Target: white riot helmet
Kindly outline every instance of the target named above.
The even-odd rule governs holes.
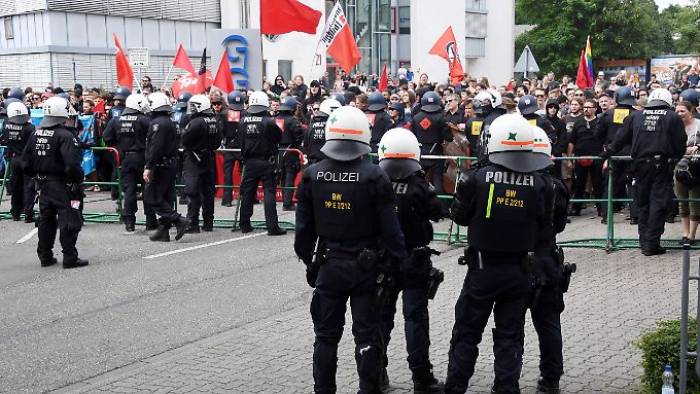
[[[541,170],[552,166],[554,163],[551,158],[552,148],[549,137],[542,128],[533,125],[531,126],[533,133],[533,146],[532,151],[537,166],[536,170]]]
[[[206,95],[198,94],[193,96],[192,96],[188,102],[188,112],[192,114],[202,113],[206,111],[211,112],[211,101]]]
[[[260,91],[254,91],[249,97],[249,107],[247,112],[252,113],[258,113],[265,112],[269,110],[269,99],[268,95],[264,92]]]
[[[41,128],[45,128],[63,124],[69,117],[69,102],[63,98],[55,96],[46,100],[43,105],[43,114],[44,116],[39,126]]]
[[[150,108],[148,98],[142,94],[131,94],[126,98],[125,105],[126,108],[144,114],[150,112]]]
[[[366,115],[358,108],[348,106],[344,106],[334,111],[326,123],[325,136],[326,141],[321,150],[328,158],[340,161],[351,161],[361,157],[371,152],[370,143],[371,133],[368,121]]]
[[[489,106],[492,108],[496,108],[502,106],[502,99],[501,94],[497,91],[490,89],[488,90],[483,90],[474,97],[474,99],[479,101],[483,106]]]
[[[173,109],[169,99],[164,93],[160,92],[153,92],[148,97],[150,110],[153,112],[164,112],[169,113],[173,112]]]
[[[491,162],[505,167],[513,171],[525,173],[537,170],[536,161],[532,153],[533,149],[533,139],[534,139],[532,127],[525,118],[518,114],[506,114],[496,118],[490,126],[490,138],[488,144],[488,157]]]
[[[320,104],[319,108],[319,112],[328,116],[329,116],[336,110],[341,107],[343,107],[341,103],[335,99],[330,98],[325,100]]]
[[[396,180],[403,179],[422,169],[420,162],[420,144],[414,134],[409,130],[402,128],[395,128],[387,131],[380,140],[378,147],[379,166],[383,169],[392,180]]]
[[[29,120],[29,113],[27,107],[23,103],[19,102],[11,102],[7,107],[7,114],[9,122],[15,124],[26,124]]]
[[[672,95],[668,89],[662,88],[657,88],[652,91],[649,95],[647,107],[655,107],[664,106],[673,107],[673,100]]]

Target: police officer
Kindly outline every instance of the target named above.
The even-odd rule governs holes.
[[[484,116],[483,108],[480,100],[472,99],[472,105],[474,116],[468,119],[465,124],[465,133],[470,146],[470,156],[479,157],[481,134],[483,130]]]
[[[147,115],[150,111],[148,100],[143,94],[133,94],[127,97],[124,110],[119,117],[110,119],[103,134],[103,138],[108,145],[118,147],[121,159],[121,182],[124,195],[124,204],[122,216],[127,232],[135,232],[135,214],[138,210],[137,203],[137,189],[139,184],[143,185],[143,175],[145,160],[146,137],[149,129],[150,120]],[[144,212],[146,216],[146,230],[155,230],[158,226],[154,209],[144,200]]]
[[[404,237],[407,254],[411,256],[400,268],[400,284],[392,292],[383,313],[384,352],[386,353],[394,323],[398,293],[402,291],[406,344],[409,367],[412,373],[415,393],[429,393],[442,392],[444,385],[434,377],[429,357],[430,340],[429,335],[428,303],[431,280],[442,280],[443,272],[431,267],[429,243],[433,240],[433,228],[430,221],[437,222],[448,214],[439,201],[435,190],[426,180],[420,164],[420,146],[415,136],[408,129],[397,128],[386,131],[379,144],[379,165],[387,174],[391,180],[396,198],[396,210]],[[386,375],[386,364],[384,364],[383,379]],[[385,382],[388,386],[388,376]]]
[[[185,194],[188,198],[188,209],[187,216],[190,223],[188,233],[199,233],[199,212],[201,207],[203,221],[202,230],[208,232],[213,231],[216,176],[215,152],[221,144],[222,136],[217,119],[212,111],[210,99],[205,95],[193,95],[188,104],[191,119],[182,133],[182,144],[184,148],[183,176],[185,185]]]
[[[368,95],[368,107],[366,114],[368,120],[371,128],[371,137],[370,144],[373,153],[377,153],[377,147],[384,133],[390,129],[392,124],[392,120],[386,111],[387,106],[385,98],[381,92],[376,91]]]
[[[635,106],[636,102],[633,89],[629,87],[622,87],[617,89],[615,93],[616,107],[602,113],[597,124],[596,138],[604,141],[605,147],[611,144],[622,127],[625,120],[631,113],[636,112]],[[613,179],[613,198],[618,199],[627,196],[632,197],[633,178],[631,162],[619,161],[615,161],[613,167],[609,165],[608,169],[605,173],[606,180],[604,183],[607,196],[607,179],[610,175],[611,167],[614,172]],[[622,156],[629,156],[631,147],[629,144],[621,148],[616,154]],[[636,218],[636,209],[634,199],[630,206],[630,213],[631,217]],[[607,204],[604,204],[603,215],[602,223],[607,223]],[[614,203],[614,211],[619,211],[623,203]]]
[[[175,201],[175,189],[177,142],[175,125],[170,118],[172,110],[168,97],[160,92],[154,92],[148,96],[152,116],[146,139],[145,163],[143,175],[143,179],[147,183],[144,194],[144,201],[151,205],[159,217],[159,227],[150,237],[150,241],[170,242],[169,230],[174,224],[177,230],[175,240],[181,239],[190,223],[173,209]]]
[[[0,145],[6,146],[4,153],[5,160],[8,164],[10,173],[7,188],[11,195],[11,214],[14,221],[19,221],[22,212],[25,216],[25,224],[34,222],[35,185],[33,180],[24,174],[22,167],[22,154],[31,135],[35,130],[34,126],[29,122],[30,117],[26,106],[20,102],[12,102],[7,107],[8,120],[1,125],[0,132]]]
[[[321,150],[325,143],[325,128],[330,115],[343,105],[335,99],[330,98],[323,101],[320,105],[318,113],[314,115],[311,119],[310,125],[304,138],[303,145],[304,151],[307,156],[309,163],[313,164],[325,159],[325,156]]]
[[[488,90],[482,91],[474,97],[474,101],[479,101],[481,105],[483,116],[484,118],[480,135],[479,148],[477,149],[478,155],[476,156],[483,160],[488,154],[487,150],[489,138],[489,130],[491,123],[500,116],[506,113],[506,111],[502,106],[502,96],[496,90]]]
[[[304,131],[301,124],[294,115],[297,109],[298,103],[294,97],[287,97],[280,106],[278,115],[275,120],[276,124],[282,131],[282,138],[279,145],[280,151],[280,174],[281,178],[280,183],[283,188],[283,211],[294,211],[293,199],[295,180],[298,173],[301,168],[301,161],[299,155],[294,151],[288,151],[291,149],[300,149],[304,136]]]
[[[177,147],[182,148],[182,134],[191,117],[187,110],[189,101],[192,96],[192,94],[188,92],[182,92],[178,95],[174,110],[171,116],[175,126],[177,135]],[[177,167],[176,184],[181,185],[184,183],[183,174],[184,150],[178,148],[177,156]],[[188,200],[183,188],[176,188],[176,192],[179,199],[179,205],[188,205]]]
[[[64,98],[52,97],[43,104],[44,117],[35,133],[29,137],[23,155],[24,171],[27,176],[36,178],[39,196],[38,243],[37,252],[42,267],[50,266],[57,263],[52,251],[57,229],[60,229],[60,240],[63,256],[63,268],[75,268],[88,265],[88,261],[79,258],[76,243],[82,224],[79,209],[80,204],[81,184],[84,176],[81,165],[82,159],[77,140],[62,124],[69,118],[68,108],[70,104]]]
[[[313,361],[314,391],[318,393],[336,393],[337,348],[343,332],[347,300],[350,299],[360,393],[379,393],[381,361],[383,354],[380,312],[381,298],[377,297],[377,282],[383,282],[386,273],[398,269],[398,262],[406,258],[404,240],[394,209],[394,198],[390,181],[384,171],[361,157],[371,152],[370,143],[371,134],[365,114],[357,108],[346,106],[336,110],[327,123],[326,143],[321,150],[329,158],[311,166],[304,171],[298,194],[299,198],[296,214],[295,253],[307,266],[307,281],[315,289],[310,309],[314,327],[315,337]],[[319,243],[314,261],[314,247]]]
[[[631,144],[630,154],[634,164],[635,195],[638,211],[638,229],[641,251],[646,257],[665,253],[665,249],[660,246],[660,238],[664,231],[666,213],[671,208],[672,200],[669,190],[673,188],[673,178],[672,174],[675,162],[681,158],[685,152],[685,142],[687,138],[682,120],[674,111],[671,93],[667,89],[659,88],[651,92],[647,106],[644,110],[630,114],[625,120],[621,130],[617,133],[613,142],[603,154],[605,158],[617,153],[626,145]]]
[[[478,352],[478,345],[493,309],[495,325],[493,332],[495,381],[491,390],[495,393],[519,393],[519,378],[522,366],[522,340],[524,333],[524,319],[531,291],[532,260],[529,254],[535,250],[536,237],[544,219],[544,199],[546,188],[541,178],[535,173],[536,163],[532,154],[533,140],[532,128],[524,118],[516,114],[501,115],[491,124],[488,151],[490,164],[460,174],[451,216],[456,224],[468,226],[468,241],[470,245],[465,254],[469,269],[455,309],[455,323],[452,336],[446,385],[446,393],[464,393],[473,374]]]
[[[242,158],[245,164],[240,190],[241,196],[240,225],[241,232],[246,233],[253,231],[250,219],[253,213],[253,204],[256,197],[258,183],[262,180],[264,195],[264,204],[265,218],[268,235],[274,236],[286,234],[286,230],[279,228],[276,206],[276,181],[278,146],[283,133],[269,115],[269,99],[266,93],[257,90],[249,97],[249,107],[239,125],[239,136],[241,147]]]
[[[125,101],[132,92],[126,87],[119,87],[114,91],[112,102],[112,107],[108,110],[107,119],[108,123],[113,119],[117,118],[121,115],[125,108]],[[111,177],[110,175],[111,182],[116,182],[117,178],[116,169],[116,164],[114,161],[114,157],[107,151],[102,151],[99,158],[108,163],[111,168]],[[117,186],[112,186],[110,195],[112,200],[115,201],[120,197],[118,195],[119,191]],[[117,202],[117,212],[120,208]]]
[[[429,91],[424,94],[421,99],[421,110],[413,117],[412,126],[412,131],[421,145],[421,155],[441,155],[443,151],[441,146],[444,142],[453,140],[452,134],[444,118],[444,114],[442,111],[442,103],[439,96],[434,91]],[[424,171],[431,173],[430,179],[438,194],[444,194],[443,184],[444,160],[429,159],[425,159],[420,161]]]
[[[544,130],[549,135],[555,132],[551,122],[544,117],[537,114],[538,109],[537,100],[534,96],[526,95],[521,98],[518,102],[518,109],[520,113],[531,125],[536,126]]]
[[[535,252],[537,282],[538,286],[530,306],[531,317],[538,337],[540,353],[540,377],[537,384],[538,393],[559,394],[559,380],[563,373],[562,337],[560,316],[564,309],[563,293],[567,290],[570,271],[565,274],[563,263],[563,254],[556,244],[556,235],[566,227],[569,195],[566,187],[561,180],[551,174],[554,164],[551,159],[552,147],[547,133],[537,126],[533,126],[534,141],[533,148],[533,156],[536,161],[538,171],[548,189],[545,201],[545,217],[537,237]]]
[[[244,114],[245,96],[242,92],[235,91],[228,94],[228,108],[223,111],[219,114],[220,120],[222,124],[223,140],[223,147],[226,149],[240,149],[240,143],[238,137],[238,125]],[[225,151],[223,154],[223,161],[224,183],[223,195],[221,204],[228,207],[232,206],[233,192],[233,172],[236,161],[238,163],[240,173],[242,168],[241,155],[240,151],[233,152]]]

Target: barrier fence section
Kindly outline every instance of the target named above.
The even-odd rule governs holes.
[[[607,221],[606,232],[604,237],[576,239],[560,242],[559,246],[571,248],[596,248],[603,249],[609,252],[618,249],[634,249],[639,248],[638,238],[615,238],[615,226],[614,203],[630,203],[632,198],[614,198],[614,182],[617,175],[615,168],[617,162],[631,161],[630,156],[613,156],[607,160],[608,165],[605,171],[606,179],[606,195],[602,198],[593,198],[571,199],[570,203],[605,203]],[[83,215],[85,222],[113,223],[122,222],[121,211],[123,204],[123,191],[121,183],[120,166],[120,156],[118,150],[112,147],[95,147],[90,149],[97,151],[103,150],[111,153],[115,162],[114,181],[110,182],[99,182],[85,181],[83,185],[96,185],[114,187],[118,189],[117,212],[96,212],[84,211]],[[467,240],[466,234],[462,228],[451,220],[447,231],[435,231],[434,240],[459,245],[466,244]],[[219,184],[214,185],[216,189],[232,189],[239,191],[234,217],[230,219],[224,218],[215,218],[215,227],[223,228],[239,229],[239,217],[241,200],[240,195],[240,183],[231,185]],[[476,161],[476,157],[462,156],[423,155],[421,159],[430,160],[451,160],[457,163],[457,178],[460,170],[466,168]],[[579,157],[558,157],[553,159],[557,164],[563,161],[592,160],[602,161],[602,158],[595,156],[581,156]],[[5,170],[0,191],[0,205],[4,196],[10,173],[9,163],[5,163]],[[302,166],[305,164],[305,156],[301,150],[291,149],[280,149],[279,159],[285,154],[291,153],[297,155]],[[671,249],[682,249],[675,240],[663,239],[662,243],[664,247]],[[294,186],[288,187],[278,184],[276,192],[296,189],[300,176],[298,172]],[[451,201],[456,190],[457,183],[455,178],[455,186],[451,194],[442,194],[437,197],[444,201]],[[294,230],[294,223],[289,221],[280,221],[280,227],[290,230]],[[265,223],[262,219],[251,223],[254,228],[265,228]],[[219,149],[216,154],[221,155],[227,152],[236,153],[241,149]],[[0,220],[10,218],[10,211],[0,211]],[[674,199],[674,202],[683,201],[700,202],[700,199]],[[242,167],[240,179],[245,175],[245,166]],[[700,249],[700,245],[695,245],[690,249]],[[176,188],[181,189],[184,185],[176,184]],[[174,206],[177,211],[178,205],[174,200]],[[263,187],[258,185],[258,191]]]

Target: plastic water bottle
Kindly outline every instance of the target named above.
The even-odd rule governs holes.
[[[666,364],[664,372],[662,376],[663,384],[661,394],[675,394],[675,390],[673,385],[674,379],[671,364]]]

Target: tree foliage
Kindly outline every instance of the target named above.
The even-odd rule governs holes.
[[[654,0],[516,0],[516,20],[518,24],[535,25],[533,29],[516,38],[516,57],[525,46],[529,44],[543,72],[552,71],[558,75],[567,74],[575,74],[581,50],[585,48],[586,38],[590,36],[592,44],[594,60],[605,59],[644,59],[665,53],[681,53],[698,52],[700,48],[700,34],[698,23],[700,7],[696,5],[685,7],[670,7],[660,14]],[[680,32],[683,38],[677,41],[672,41],[671,36],[673,32]]]

